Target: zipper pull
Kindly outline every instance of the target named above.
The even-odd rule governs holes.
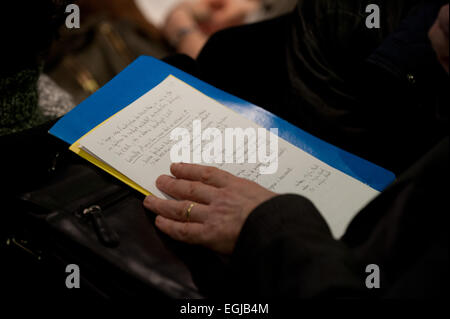
[[[119,238],[117,234],[113,229],[109,227],[104,218],[101,207],[96,205],[90,207],[83,210],[83,216],[86,216],[90,218],[94,226],[94,228],[100,241],[107,247],[113,248],[119,246]]]

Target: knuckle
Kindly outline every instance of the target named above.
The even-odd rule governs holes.
[[[218,210],[219,211],[223,211],[225,208],[225,210],[231,206],[235,205],[236,201],[236,196],[233,190],[231,190],[227,188],[223,188],[218,191],[218,195],[215,202],[215,205]]]
[[[231,191],[227,188],[221,188],[223,189],[219,189],[218,192],[219,198],[222,200],[226,200],[232,197],[232,191]]]
[[[216,197],[214,198],[218,199],[221,199],[225,197],[226,195],[226,193],[225,188],[219,188],[221,189],[217,189],[216,192]]]
[[[196,185],[197,187],[196,183],[189,183],[187,187],[187,195],[190,197],[194,196],[196,193]]]
[[[178,206],[177,204],[177,208],[175,212],[176,217],[181,220],[182,219],[184,218],[185,212],[187,209],[187,202],[180,202]]]
[[[185,223],[183,224],[182,224],[179,230],[179,236],[182,241],[185,241],[189,239],[189,224]]]
[[[212,167],[206,167],[206,168],[202,170],[200,178],[203,183],[207,184],[211,182],[212,178],[216,171],[216,169]]]

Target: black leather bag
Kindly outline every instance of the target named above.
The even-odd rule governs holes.
[[[45,267],[51,267],[62,272],[68,264],[75,264],[79,266],[81,278],[81,289],[95,295],[106,297],[129,296],[165,296],[175,298],[198,298],[202,297],[192,280],[191,272],[183,261],[182,250],[194,254],[195,249],[174,242],[159,232],[154,225],[154,215],[144,209],[142,203],[143,197],[112,177],[68,152],[57,154],[53,176],[39,187],[22,195],[16,201],[13,226],[9,227],[10,233],[8,245],[20,247],[34,256],[38,263],[47,263]],[[60,279],[61,289],[66,289],[63,278]]]

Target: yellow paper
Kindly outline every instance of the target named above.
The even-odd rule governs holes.
[[[81,157],[115,177],[123,182],[146,196],[151,195],[151,193],[140,186],[110,166],[91,155],[83,150],[79,147],[80,145],[78,141],[72,145],[69,149]]]

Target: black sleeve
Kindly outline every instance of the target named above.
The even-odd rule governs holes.
[[[352,259],[351,253],[344,244],[334,239],[325,221],[311,202],[303,197],[295,195],[282,195],[263,204],[250,215],[243,228],[231,260],[231,267],[227,281],[228,287],[240,296],[267,297],[305,298],[326,297],[352,297],[361,296],[365,290],[365,279],[359,276],[363,274],[365,269],[360,269]]]

